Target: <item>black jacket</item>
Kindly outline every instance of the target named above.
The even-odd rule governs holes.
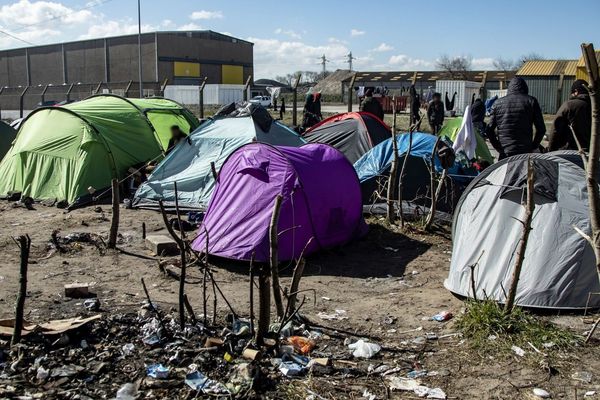
[[[384,118],[384,111],[379,101],[378,101],[372,97],[366,97],[361,105],[361,111],[370,113],[376,116],[383,121]]]
[[[591,104],[589,94],[581,94],[568,100],[561,106],[556,115],[551,132],[549,146],[550,151],[565,149],[574,150],[578,150],[577,144],[573,136],[570,126],[572,126],[575,133],[580,144],[586,152],[589,148],[591,133]]]
[[[476,99],[473,103],[471,109],[472,122],[475,123],[484,122],[486,110],[483,101],[480,99]]]
[[[509,84],[506,96],[498,99],[492,107],[490,119],[487,129],[487,136],[492,144],[500,154],[501,158],[514,155],[529,153],[538,148],[546,131],[542,113],[537,99],[528,95],[528,87],[525,81],[519,77],[514,77]],[[532,132],[535,125],[535,138]]]
[[[431,126],[442,125],[444,120],[444,103],[440,100],[441,101],[432,100],[429,104],[427,111],[428,120]]]

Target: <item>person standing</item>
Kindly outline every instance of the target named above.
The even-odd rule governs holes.
[[[507,91],[507,95],[498,99],[492,107],[489,124],[486,130],[486,135],[499,154],[499,159],[521,154],[530,153],[538,149],[546,131],[545,125],[541,109],[536,98],[529,95],[527,83],[520,77],[515,77],[510,82]],[[533,130],[535,126],[535,136]]]
[[[376,116],[383,121],[384,117],[384,111],[382,106],[380,102],[373,98],[373,93],[371,89],[368,89],[365,94],[365,98],[362,103],[360,109],[361,111],[370,113]]]
[[[427,113],[428,121],[430,125],[433,134],[438,134],[443,124],[445,111],[444,106],[442,99],[441,93],[433,93],[433,97],[428,106]]]
[[[478,134],[485,138],[485,127],[486,129],[485,121],[485,117],[486,111],[484,102],[480,98],[476,98],[471,107],[471,111],[472,123]]]
[[[558,110],[554,120],[550,137],[548,151],[565,150],[579,150],[577,143],[578,141],[584,151],[588,151],[591,137],[591,103],[587,87],[588,83],[584,80],[576,80],[571,87],[571,98],[566,101]],[[573,132],[578,140],[576,142]]]
[[[282,97],[281,99],[280,114],[280,120],[283,120],[286,112],[285,102],[285,98]]]
[[[414,125],[419,124],[421,119],[420,112],[420,97],[416,90],[415,84],[412,84],[409,89],[410,103],[410,122],[411,126]]]

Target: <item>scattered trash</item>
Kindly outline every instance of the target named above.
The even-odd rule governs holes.
[[[426,397],[432,399],[441,399],[443,400],[447,398],[447,396],[443,390],[439,388],[430,389],[426,386],[423,386],[420,381],[416,379],[406,378],[395,376],[387,377],[389,386],[392,391],[398,390],[403,391],[409,391],[414,392],[417,396],[422,397]]]
[[[331,301],[331,298],[323,296],[324,297],[321,297],[322,300],[327,301]]]
[[[591,372],[583,371],[579,371],[581,372],[576,372],[571,375],[571,378],[575,380],[587,383],[591,383],[593,376]]]
[[[394,325],[397,320],[397,318],[393,316],[386,316],[383,321],[384,324],[389,325]]]
[[[116,396],[116,400],[134,400],[137,398],[138,394],[137,386],[135,384],[131,383],[126,383],[118,390]]]
[[[36,378],[41,381],[41,380],[45,380],[49,375],[50,374],[50,370],[48,369],[44,369],[41,365],[37,370]]]
[[[394,252],[398,252],[399,250],[400,249],[391,247],[387,246],[384,246],[386,247],[382,247],[386,250]]]
[[[430,399],[439,399],[443,400],[447,398],[446,394],[442,389],[438,388],[428,389],[427,398]]]
[[[157,379],[167,379],[169,375],[170,371],[170,367],[166,367],[161,364],[154,364],[147,367],[147,375],[152,378]]]
[[[98,311],[100,308],[100,303],[99,299],[95,298],[91,298],[93,299],[86,299],[83,303],[84,307],[90,311]]]
[[[379,345],[372,343],[367,342],[361,339],[354,343],[347,345],[349,349],[353,350],[353,356],[359,358],[371,358],[380,352],[381,348]]]
[[[316,315],[320,318],[324,320],[345,320],[349,318],[346,315],[346,311],[341,309],[336,309],[334,313],[330,314],[328,314],[324,312],[320,312]]]
[[[307,354],[315,348],[316,344],[314,341],[300,336],[292,336],[287,338],[287,342],[294,347],[295,350],[301,354]]]
[[[121,351],[123,355],[124,356],[128,356],[132,354],[135,348],[135,345],[131,343],[127,343],[122,346]]]
[[[517,355],[521,357],[524,357],[526,353],[523,349],[517,346],[513,345],[511,348],[512,351]]]
[[[374,400],[376,399],[376,395],[371,393],[368,389],[364,389],[362,396],[362,398],[369,400]]]
[[[428,374],[427,370],[420,369],[422,370],[416,370],[410,371],[407,375],[408,378],[414,379],[422,377],[429,375]]]
[[[451,312],[447,311],[443,311],[433,316],[432,319],[438,322],[442,322],[450,320],[453,316],[453,315]]]
[[[539,388],[534,388],[533,390],[533,394],[538,397],[543,398],[551,398],[550,393],[543,389]]]
[[[595,396],[596,392],[597,391],[587,391],[584,395],[584,397],[590,397]]]
[[[286,362],[281,362],[281,363],[278,368],[279,370],[283,375],[288,377],[301,375],[304,371],[304,367],[297,363],[292,361],[284,361]]]

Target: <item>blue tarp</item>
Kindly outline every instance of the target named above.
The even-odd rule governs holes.
[[[354,167],[359,177],[361,183],[378,176],[384,175],[390,169],[393,157],[393,148],[392,137],[376,146],[360,158],[354,165]],[[419,132],[414,132],[411,153],[412,156],[422,158],[429,164],[432,152],[438,137],[430,134]],[[409,147],[410,135],[407,133],[396,136],[399,156],[402,157],[407,153]],[[450,176],[460,174],[460,165],[455,162],[455,165],[447,171]],[[437,154],[434,160],[436,169],[441,172],[442,168],[439,160]]]

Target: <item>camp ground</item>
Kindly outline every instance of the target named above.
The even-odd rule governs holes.
[[[287,400],[522,399],[600,400],[600,53],[589,41],[600,40],[592,16],[600,14],[600,2],[589,0],[561,5],[539,0],[498,5],[481,2],[387,2],[382,6],[308,1],[300,3],[178,2],[174,8],[147,1],[6,0],[0,7],[0,399],[132,400],[141,399]]]

